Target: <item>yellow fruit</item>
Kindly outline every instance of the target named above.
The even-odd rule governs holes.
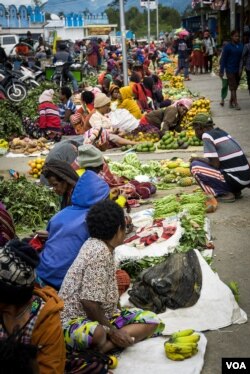
[[[43,169],[42,168],[42,164],[38,163],[37,162],[36,168],[39,170]]]
[[[115,369],[118,365],[118,361],[117,357],[113,356],[109,356],[109,358],[110,360],[108,365],[109,369]]]
[[[176,168],[175,168],[174,172],[178,175],[180,175],[182,177],[187,177],[191,176],[191,173],[189,168],[187,167],[178,167]],[[191,334],[194,332],[190,333]],[[181,334],[180,336],[182,336]],[[185,336],[184,334],[183,336]]]
[[[42,161],[42,159],[40,158],[38,158],[34,161],[37,163],[41,163]]]
[[[38,169],[36,167],[32,169],[34,174],[37,174],[38,173]]]
[[[177,353],[173,353],[167,352],[166,353],[167,358],[168,358],[174,361],[182,361],[186,358],[182,355]]]
[[[197,343],[200,339],[200,335],[198,334],[193,334],[189,336],[179,337],[173,340],[173,342],[178,343]]]
[[[194,332],[194,330],[192,329],[188,329],[184,330],[181,331],[177,332],[176,332],[171,335],[171,338],[175,338],[180,337],[192,335]]]
[[[37,167],[36,166],[36,163],[35,162],[31,162],[30,166],[33,168]]]
[[[36,180],[38,177],[38,175],[37,174],[33,174],[33,176]]]
[[[32,161],[29,161],[28,164],[30,166],[32,166]]]

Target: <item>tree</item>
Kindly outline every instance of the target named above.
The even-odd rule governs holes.
[[[114,24],[118,24],[118,28],[120,24],[119,10],[111,7],[110,7],[108,8],[107,8],[105,12],[106,12],[109,22],[109,23]]]
[[[186,8],[183,13],[183,18],[191,16],[196,15],[196,11],[194,10],[190,4],[186,7]]]
[[[112,0],[111,3],[108,4],[108,7],[115,8],[115,9],[119,9],[119,0]],[[128,0],[122,0],[124,1],[124,4],[125,6]]]

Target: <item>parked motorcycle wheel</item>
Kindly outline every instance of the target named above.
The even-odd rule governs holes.
[[[16,103],[23,101],[26,98],[27,94],[27,90],[25,86],[21,83],[17,82],[18,83],[11,84],[7,86],[6,90],[6,94],[7,98],[13,102],[17,102]]]

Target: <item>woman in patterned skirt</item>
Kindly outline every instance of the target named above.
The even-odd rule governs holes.
[[[125,220],[123,211],[114,201],[106,200],[98,203],[90,209],[87,220],[90,237],[82,247],[77,257],[67,273],[59,293],[64,302],[64,309],[61,316],[63,325],[66,347],[68,354],[77,351],[79,353],[89,347],[104,353],[108,352],[117,347],[126,348],[146,338],[161,334],[164,325],[155,313],[135,308],[121,310],[117,307],[119,299],[119,295],[116,280],[116,272],[113,253],[115,248],[123,243],[125,236]]]

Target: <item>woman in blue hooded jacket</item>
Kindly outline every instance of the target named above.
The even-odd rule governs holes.
[[[109,185],[104,181],[94,172],[87,170],[79,179],[74,189],[71,199],[72,205],[65,208],[52,217],[48,224],[47,230],[49,234],[43,250],[40,257],[40,263],[37,269],[37,274],[40,284],[49,285],[59,290],[63,280],[69,268],[78,254],[79,251],[84,242],[88,239],[89,235],[86,223],[86,216],[91,206],[104,199],[108,198],[109,194]]]

